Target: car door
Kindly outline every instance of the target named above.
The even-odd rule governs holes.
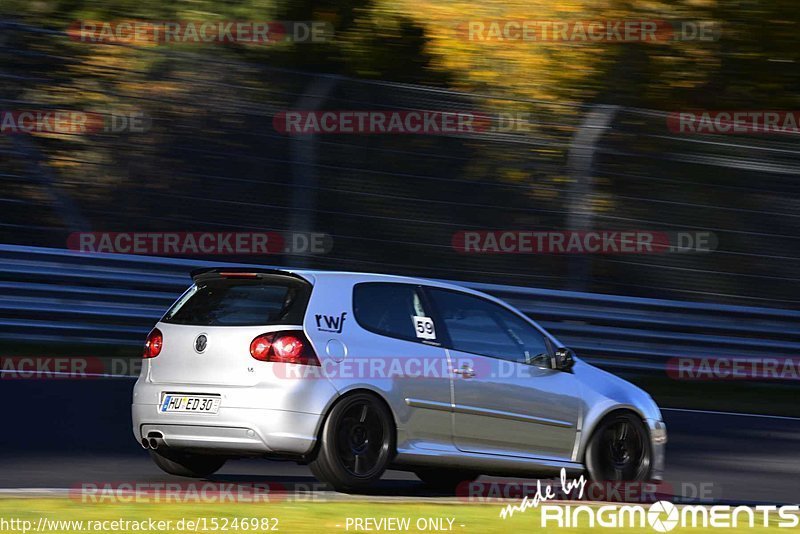
[[[360,331],[348,337],[348,355],[342,364],[349,364],[354,369],[361,369],[353,379],[340,378],[336,383],[338,388],[359,387],[364,384],[381,391],[393,410],[398,428],[398,451],[409,447],[440,450],[452,447],[450,402],[451,404],[451,376],[449,362],[420,287],[416,284],[393,282],[360,282],[353,287],[353,314]]]
[[[548,338],[525,317],[488,299],[458,291],[428,287],[426,291],[433,304],[437,321],[446,331],[449,356],[454,369],[453,388],[453,434],[456,447],[465,452],[498,454],[570,461],[575,445],[580,406],[579,385],[573,374],[549,368],[553,348]]]

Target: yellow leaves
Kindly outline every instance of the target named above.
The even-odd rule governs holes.
[[[513,168],[511,169],[506,169],[503,174],[504,180],[508,182],[524,182],[528,181],[529,177],[528,173],[520,169]]]
[[[645,21],[702,18],[704,8],[713,7],[717,0],[693,0],[684,7],[667,0],[647,0],[633,4],[619,0],[525,0],[482,0],[478,3],[443,0],[400,0],[399,4],[384,0],[375,10],[405,14],[412,17],[425,27],[428,40],[427,51],[433,58],[434,66],[453,74],[455,85],[465,90],[488,91],[509,96],[540,100],[580,100],[592,97],[592,92],[604,88],[608,81],[601,77],[608,63],[616,61],[619,46],[643,46],[638,44],[584,40],[547,40],[516,37],[509,32],[517,27],[506,23],[553,21],[577,25],[580,38],[580,24],[592,21]],[[654,64],[668,68],[670,58],[692,57],[700,60],[710,47],[708,43],[678,43],[661,41],[653,46],[662,47],[654,57]]]
[[[613,211],[616,205],[613,198],[607,195],[603,194],[604,195],[594,194],[589,200],[589,206],[592,211],[598,213]]]
[[[530,194],[534,199],[542,201],[553,201],[559,199],[559,191],[554,190],[549,188],[536,187],[536,184],[532,185]]]

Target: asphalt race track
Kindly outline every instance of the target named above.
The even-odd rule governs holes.
[[[0,493],[35,490],[62,492],[86,482],[173,482],[185,479],[164,474],[153,464],[148,455],[134,439],[130,430],[129,400],[132,381],[125,379],[100,379],[96,380],[0,380],[0,399],[4,405],[3,430],[0,442]],[[669,434],[666,483],[676,497],[710,499],[716,502],[755,504],[800,504],[800,419],[664,409]],[[269,483],[300,491],[321,491],[324,498],[351,499],[356,497],[330,492],[313,478],[307,468],[293,463],[251,459],[230,461],[212,480],[223,482]],[[449,498],[454,496],[431,493],[410,473],[388,472],[373,494],[388,498]]]

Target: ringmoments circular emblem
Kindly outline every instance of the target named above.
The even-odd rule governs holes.
[[[674,529],[677,525],[679,521],[679,513],[677,508],[673,503],[666,501],[659,501],[652,504],[649,508],[647,514],[647,520],[651,527],[658,532],[668,532]]]

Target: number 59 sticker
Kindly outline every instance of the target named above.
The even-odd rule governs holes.
[[[414,325],[416,337],[422,339],[428,339],[435,340],[436,338],[435,330],[433,321],[430,317],[416,316],[412,317]]]

